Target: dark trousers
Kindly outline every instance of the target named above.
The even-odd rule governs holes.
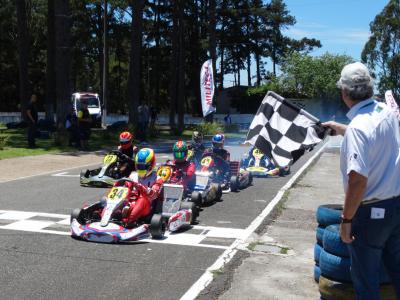
[[[352,221],[352,231],[355,239],[352,243],[348,245],[351,259],[351,274],[356,293],[356,299],[361,300],[367,299],[370,300],[380,299],[380,276],[382,273],[381,268],[383,263],[396,289],[397,299],[400,299],[400,196],[367,205],[361,205],[358,209]],[[373,211],[377,209],[382,214],[384,208],[384,216],[377,218]]]
[[[28,133],[27,137],[28,141],[28,146],[30,147],[34,147],[36,146],[35,142],[35,138],[37,133],[37,128],[36,123],[29,122],[28,127]]]

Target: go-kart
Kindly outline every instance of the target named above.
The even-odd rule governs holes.
[[[177,231],[183,227],[189,225],[194,224],[198,215],[198,210],[195,203],[191,202],[184,201],[183,194],[184,196],[184,190],[182,185],[170,184],[163,184],[163,194],[164,198],[162,207],[162,211],[161,216],[167,220],[167,229],[171,232]]]
[[[158,239],[163,238],[166,229],[176,231],[187,224],[193,223],[195,219],[192,215],[192,211],[193,205],[180,204],[179,197],[175,200],[174,195],[170,196],[171,192],[167,193],[164,190],[164,195],[167,195],[166,202],[162,203],[162,200],[158,199],[154,200],[152,210],[150,214],[128,225],[123,220],[123,208],[129,205],[132,209],[139,197],[147,197],[146,190],[147,188],[140,184],[129,179],[120,179],[107,195],[97,202],[81,209],[73,209],[71,216],[71,233],[72,237],[81,239],[87,241],[107,243],[114,243],[128,241],[136,241],[148,238]],[[126,181],[132,182],[131,189],[125,186]],[[179,203],[178,210],[176,207],[177,203]]]
[[[249,153],[245,155],[241,162],[241,170],[250,172],[251,175],[255,177],[263,177],[280,176],[287,175],[290,171],[289,166],[282,168],[276,167],[275,165],[263,152],[256,148],[252,148]]]
[[[121,174],[121,166],[127,163],[134,164],[133,160],[121,152],[117,150],[113,150],[106,155],[103,160],[103,166],[99,168],[92,170],[81,171],[80,176],[80,186],[106,187],[111,187],[115,182],[123,177],[128,177],[130,174]]]
[[[231,191],[235,192],[239,190],[239,189],[243,189],[252,184],[252,176],[248,171],[244,170],[240,170],[240,163],[237,161],[229,161],[230,173],[229,179],[224,172],[218,168],[212,155],[205,155],[201,161],[201,172],[208,172],[210,178],[212,182],[220,184],[223,193],[227,193]]]
[[[195,203],[198,208],[205,204],[211,203],[220,199],[222,195],[222,191],[221,186],[217,183],[212,183],[209,171],[196,171],[194,176],[194,180],[184,185],[184,175],[178,170],[174,170],[174,166],[167,163],[161,166],[160,166],[157,172],[158,177],[162,177],[164,181],[172,184],[182,186],[183,192],[183,201],[191,203]]]

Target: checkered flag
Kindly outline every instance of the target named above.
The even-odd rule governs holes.
[[[246,142],[251,144],[273,159],[278,166],[283,167],[292,164],[303,155],[306,150],[310,150],[324,138],[327,129],[321,125],[319,120],[307,112],[295,106],[274,92],[269,91],[263,100],[251,124],[247,135]]]

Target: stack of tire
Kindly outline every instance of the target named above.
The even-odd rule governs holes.
[[[350,259],[347,245],[342,242],[340,237],[339,228],[340,219],[343,209],[343,205],[331,204],[319,206],[317,210],[316,215],[318,226],[316,230],[316,236],[317,242],[314,248],[314,258],[315,262],[314,271],[314,278],[319,284],[319,290],[321,295],[321,299],[328,300],[339,299],[344,300],[351,299],[355,299],[355,295],[350,272]],[[382,264],[381,271],[381,299],[396,299],[394,288],[390,283],[390,279]]]

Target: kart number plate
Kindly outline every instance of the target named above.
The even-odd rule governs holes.
[[[124,187],[113,187],[107,197],[109,201],[118,202],[126,197],[128,193],[128,188]]]
[[[105,165],[109,165],[117,161],[117,156],[112,154],[108,154],[110,155],[106,155],[103,161],[104,166]]]
[[[207,167],[209,167],[212,161],[212,158],[209,156],[204,157],[201,161],[201,165]]]

